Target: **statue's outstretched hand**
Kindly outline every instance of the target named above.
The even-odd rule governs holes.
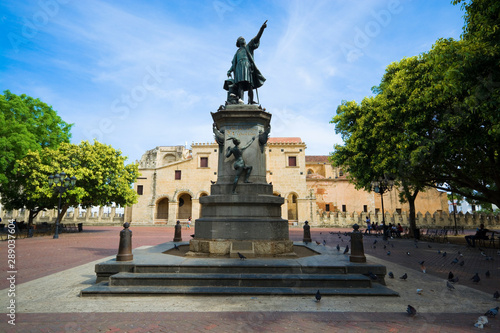
[[[263,29],[265,29],[267,26],[267,21],[269,20],[267,20],[263,23],[262,28]]]
[[[227,74],[228,77],[231,77],[232,73],[232,71],[228,71]]]

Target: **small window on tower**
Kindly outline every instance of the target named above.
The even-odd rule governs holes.
[[[297,166],[296,160],[296,156],[289,156],[288,159],[288,166],[293,167]]]
[[[203,168],[208,168],[208,157],[200,157],[200,167]]]
[[[181,178],[181,170],[175,170],[175,180],[180,180]]]
[[[143,195],[143,185],[137,185],[137,194],[139,195]]]

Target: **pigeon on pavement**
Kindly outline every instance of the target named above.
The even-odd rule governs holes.
[[[407,310],[406,310],[409,315],[411,316],[415,316],[417,312],[417,311],[413,306],[409,305],[408,304]]]
[[[484,315],[490,317],[496,317],[497,314],[498,316],[499,307],[495,307],[497,308],[493,308],[487,311]]]
[[[477,321],[474,325],[474,327],[480,328],[480,329],[484,328],[484,324],[485,326],[488,322],[488,320],[486,316],[480,316]]]
[[[394,277],[394,274],[391,272],[388,273],[388,274],[391,279],[395,278]]]
[[[453,279],[454,275],[454,274],[450,271],[448,275],[448,280],[449,280]]]
[[[340,251],[340,246],[338,243],[336,247],[337,251]]]
[[[179,247],[175,244],[174,245],[174,249],[178,251],[180,251]]]
[[[494,295],[493,293],[493,298],[497,300],[500,298],[500,293],[497,291],[495,291]]]
[[[319,290],[318,290],[315,296],[316,302],[320,302],[320,301],[322,297]]]
[[[473,282],[477,284],[478,282],[479,284],[480,278],[478,273],[477,273],[470,279],[474,281]]]
[[[480,316],[477,321],[474,325],[474,327],[480,328],[480,329],[484,328],[484,324],[485,326],[488,322],[488,320],[486,316]]]
[[[347,254],[349,251],[349,247],[347,244],[346,247],[343,253],[343,254]]]
[[[405,280],[406,280],[408,276],[407,273],[403,273],[405,274],[401,276],[400,279]]]
[[[237,253],[239,257],[241,260],[245,260],[246,258],[244,255],[238,252],[239,253]]]
[[[447,288],[450,290],[454,290],[456,288],[448,281],[446,281]]]

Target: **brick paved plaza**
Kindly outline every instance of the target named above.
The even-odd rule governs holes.
[[[486,310],[500,305],[500,301],[493,299],[493,293],[500,288],[500,273],[498,249],[487,248],[482,255],[478,248],[468,248],[464,245],[397,239],[386,241],[373,235],[365,237],[364,246],[368,261],[385,264],[388,271],[393,271],[396,279],[387,279],[388,287],[400,293],[400,297],[346,297],[326,296],[317,304],[312,297],[245,296],[231,297],[188,296],[81,298],[77,292],[95,281],[93,265],[117,254],[120,227],[85,227],[82,233],[63,233],[58,240],[49,236],[19,239],[15,243],[16,266],[15,281],[15,297],[8,296],[9,292],[8,242],[0,242],[3,276],[0,282],[0,299],[4,316],[0,323],[0,332],[182,332],[186,331],[205,332],[311,332],[315,331],[336,332],[470,332],[479,330],[472,325]],[[173,240],[173,227],[133,226],[133,248],[155,245]],[[334,248],[338,243],[343,249],[350,239],[344,234],[348,229],[312,229],[312,238]],[[453,291],[447,290],[445,282],[450,270],[460,278]],[[15,327],[8,323],[8,306],[11,299],[16,299]],[[484,331],[500,331],[500,318],[491,318]],[[295,241],[302,240],[302,228],[290,229],[290,238]],[[419,311],[415,317],[409,317],[405,312],[407,304],[412,304]],[[186,242],[193,231],[183,229],[183,238]],[[477,272],[482,280],[476,284],[470,279]],[[451,263],[456,257],[465,262],[463,266]],[[409,275],[407,282],[397,278],[404,273]],[[426,273],[421,272],[420,261],[424,261]],[[423,288],[422,295],[417,295],[416,288]],[[488,270],[491,277],[485,277]]]

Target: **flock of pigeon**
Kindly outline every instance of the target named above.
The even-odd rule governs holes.
[[[488,322],[487,318],[496,317],[499,311],[499,307],[498,306],[488,310],[484,315],[479,317],[478,321],[475,325],[476,327],[483,328]],[[451,291],[455,290],[455,285],[459,280],[458,276],[455,276],[450,270],[446,284],[447,289]],[[465,263],[462,252],[458,251],[458,256],[451,261],[451,265],[456,265],[463,267]],[[387,250],[386,255],[391,256],[391,250],[388,250],[388,247],[394,248],[394,243],[386,240],[386,244],[382,245],[384,250]],[[408,305],[406,311],[409,316],[414,316],[417,314],[417,310],[412,305]],[[473,283],[478,284],[481,280],[479,273],[477,271],[470,279]],[[481,255],[488,261],[494,261],[493,257],[487,255],[483,249],[479,249]],[[419,261],[420,269],[423,273],[426,273],[425,261]],[[321,295],[320,290],[317,290],[315,297],[316,302],[321,302]],[[336,233],[332,232],[328,232],[332,235],[338,235],[339,241],[344,242],[341,232]],[[446,251],[437,250],[437,254],[444,258],[448,255]],[[493,298],[498,301],[500,297],[500,293],[496,290],[493,295]],[[369,271],[369,277],[374,281],[378,279],[376,275]],[[398,278],[404,280],[408,279],[408,274],[406,272]],[[316,244],[326,246],[327,242],[324,238],[323,242],[315,241]],[[372,248],[376,249],[378,241],[376,238],[372,243]],[[346,245],[343,254],[348,254],[349,250],[349,245]],[[394,279],[395,277],[393,272],[388,272],[389,278]],[[491,274],[489,270],[485,274],[485,278],[490,278]],[[416,239],[414,243],[415,248],[418,248],[419,244]],[[341,250],[340,244],[336,244],[337,251]],[[423,290],[421,289],[417,289],[417,294],[421,294]],[[408,256],[412,256],[411,252],[407,250],[406,255]],[[344,236],[349,236],[349,233],[344,233]],[[427,248],[433,248],[429,243]],[[500,250],[496,253],[500,256]],[[319,235],[323,235],[321,231]]]
[[[475,325],[476,327],[483,328],[488,322],[487,317],[497,317],[499,310],[499,306],[489,309],[484,315],[479,317]],[[458,282],[459,278],[450,271],[446,283],[447,289],[451,291],[455,290],[454,284]],[[456,257],[451,261],[451,265],[457,265],[463,267],[465,263],[462,252],[458,251],[458,257]],[[389,247],[394,248],[394,243],[388,241],[383,245],[383,249],[386,250],[387,257],[391,255],[391,251],[386,249]],[[411,305],[408,305],[406,311],[409,316],[414,316],[417,314],[417,310]],[[477,272],[470,280],[477,284],[482,280]],[[340,231],[337,233],[329,232],[330,235],[337,235],[341,243],[345,242]],[[490,256],[486,255],[485,250],[479,249],[482,256],[487,260],[495,260]],[[419,261],[420,269],[423,273],[426,273],[425,261]],[[322,297],[319,289],[315,295],[316,302],[320,302]],[[439,250],[436,253],[444,258],[447,256],[447,252]],[[496,290],[492,297],[498,301],[500,297],[500,293]],[[375,281],[379,278],[370,271],[368,276]],[[347,243],[342,254],[348,254],[350,250],[349,246]],[[321,242],[315,241],[316,245],[327,245],[326,238]],[[409,274],[405,273],[398,278],[402,280],[407,280]],[[241,261],[247,259],[244,255],[238,252],[238,256]],[[372,243],[372,248],[376,249],[378,241],[376,238]],[[393,272],[388,272],[389,278],[394,279],[395,277]],[[488,279],[491,275],[489,269],[485,274]],[[340,244],[336,244],[337,252],[341,250]],[[181,249],[174,243],[174,249],[178,251]],[[418,248],[418,242],[416,239],[414,243],[415,248]],[[417,289],[417,294],[421,294],[423,290],[421,289]],[[344,232],[343,236],[349,236],[348,232]],[[410,251],[406,251],[406,255],[411,256]],[[428,248],[432,248],[431,244],[427,244]],[[500,250],[496,253],[500,256]],[[190,236],[194,238],[194,234]],[[321,236],[324,233],[320,232]]]

